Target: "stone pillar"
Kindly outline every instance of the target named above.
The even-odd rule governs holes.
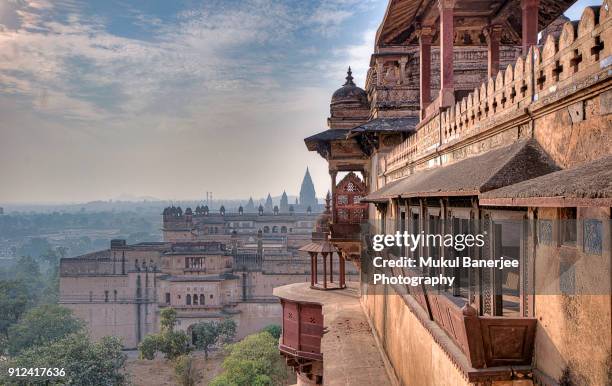
[[[331,223],[334,224],[336,223],[336,183],[337,171],[333,170],[335,171],[330,171],[332,192],[332,214]]]
[[[340,277],[339,282],[340,288],[344,288],[345,286],[345,261],[343,255],[339,251],[339,273]]]
[[[315,254],[317,253],[313,252],[310,252],[311,266],[311,286],[314,286],[316,282],[315,279],[316,272],[315,259],[316,259]]]
[[[419,71],[420,75],[420,107],[421,119],[425,119],[425,110],[431,100],[431,55],[432,29],[428,27],[422,27],[419,33],[419,53],[420,67]]]
[[[487,40],[488,48],[488,70],[487,74],[488,78],[495,77],[499,71],[500,63],[500,41],[502,28],[501,25],[491,25],[485,29],[485,35]]]
[[[376,58],[376,74],[377,72],[376,85],[379,86],[379,87],[383,85],[384,75],[383,70],[384,72],[384,63],[383,58],[378,57],[380,58]]]
[[[326,289],[327,289],[327,262],[326,257],[327,259],[327,253],[323,252],[325,253],[322,253],[323,259],[323,277],[324,275],[323,288]]]
[[[406,75],[405,77],[406,66],[408,59],[408,58],[404,56],[402,57],[401,57],[399,61],[400,69],[400,84],[404,85],[406,82]]]
[[[455,0],[439,0],[438,3],[440,19],[440,83],[441,87],[440,92],[440,107],[446,107],[453,105],[455,101],[454,96],[453,62],[454,48],[454,8]]]
[[[527,54],[530,47],[537,44],[538,32],[538,24],[539,0],[521,0],[522,18],[522,46],[523,54]]]
[[[333,283],[333,252],[328,256],[330,257],[329,260],[330,278],[330,283]]]

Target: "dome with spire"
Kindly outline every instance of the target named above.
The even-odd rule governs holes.
[[[353,80],[351,68],[349,67],[347,72],[346,81],[342,87],[334,92],[331,99],[330,108],[330,115],[328,119],[328,127],[331,129],[350,129],[360,125],[368,121],[370,114],[370,110],[367,92],[356,85]]]
[[[339,103],[344,103],[348,102],[353,103],[358,103],[367,106],[368,104],[367,97],[367,93],[361,88],[356,85],[353,80],[351,68],[349,67],[347,72],[346,81],[343,86],[334,92],[332,96],[331,102],[332,106]]]

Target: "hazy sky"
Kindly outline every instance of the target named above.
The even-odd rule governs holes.
[[[31,201],[76,201],[113,198],[124,194],[172,199],[204,197],[207,190],[219,198],[277,195],[285,188],[289,194],[297,194],[307,165],[310,169],[318,194],[322,196],[330,185],[325,160],[307,150],[302,138],[326,129],[330,94],[344,82],[346,67],[352,64],[358,84],[363,85],[375,30],[382,17],[386,1],[340,0],[311,2],[259,0],[237,1],[134,1],[0,0],[0,202]]]
[[[198,199],[211,190],[217,198],[279,195],[285,188],[289,194],[297,194],[305,169],[309,165],[318,195],[322,196],[330,185],[325,161],[305,148],[303,138],[325,129],[331,93],[343,83],[347,65],[352,65],[357,83],[362,86],[373,45],[373,35],[383,15],[387,0],[346,0],[294,1],[254,0],[239,1],[99,0],[0,0],[0,202],[68,202],[115,198],[122,195],[152,196],[164,199]],[[581,1],[577,8],[601,1]],[[568,16],[578,19],[579,11]]]

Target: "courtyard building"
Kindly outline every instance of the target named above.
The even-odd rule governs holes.
[[[308,170],[302,184],[301,204],[289,205],[287,195],[281,196],[281,209],[276,205],[261,205],[253,210],[254,202],[250,198],[246,210],[241,205],[236,212],[227,212],[223,206],[213,212],[205,205],[183,209],[179,206],[171,206],[164,209],[161,217],[163,241],[129,245],[123,240],[112,240],[108,249],[75,257],[60,259],[60,304],[72,309],[75,315],[86,322],[92,338],[99,339],[105,336],[121,337],[125,348],[132,349],[148,334],[159,332],[159,312],[169,306],[177,311],[177,328],[188,333],[195,323],[233,318],[237,324],[237,339],[256,332],[271,324],[279,324],[281,317],[281,306],[272,294],[274,287],[305,281],[311,276],[311,264],[307,253],[298,250],[309,241],[321,206],[317,202]],[[356,269],[348,273],[355,277]]]

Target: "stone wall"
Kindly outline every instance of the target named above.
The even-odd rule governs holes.
[[[535,365],[542,372],[558,380],[562,379],[565,373],[574,384],[587,385],[607,385],[612,379],[611,355],[612,339],[610,327],[612,325],[610,295],[610,253],[612,249],[610,237],[610,208],[578,208],[578,219],[601,220],[601,253],[591,253],[583,247],[584,223],[579,223],[577,235],[576,246],[562,245],[559,239],[558,223],[559,215],[557,208],[537,208],[538,224],[541,229],[551,228],[551,232],[540,231],[539,243],[536,249],[535,268],[536,279],[535,288],[536,295],[532,301],[533,314],[538,320],[535,345]],[[570,293],[578,290],[581,295],[558,295],[562,291]]]
[[[440,385],[440,380],[444,380],[444,385],[470,385],[468,381],[434,339],[418,318],[406,305],[400,295],[392,293],[383,294],[375,291],[368,292],[367,284],[362,284],[362,306],[373,328],[378,341],[393,369],[395,377],[401,385]]]

